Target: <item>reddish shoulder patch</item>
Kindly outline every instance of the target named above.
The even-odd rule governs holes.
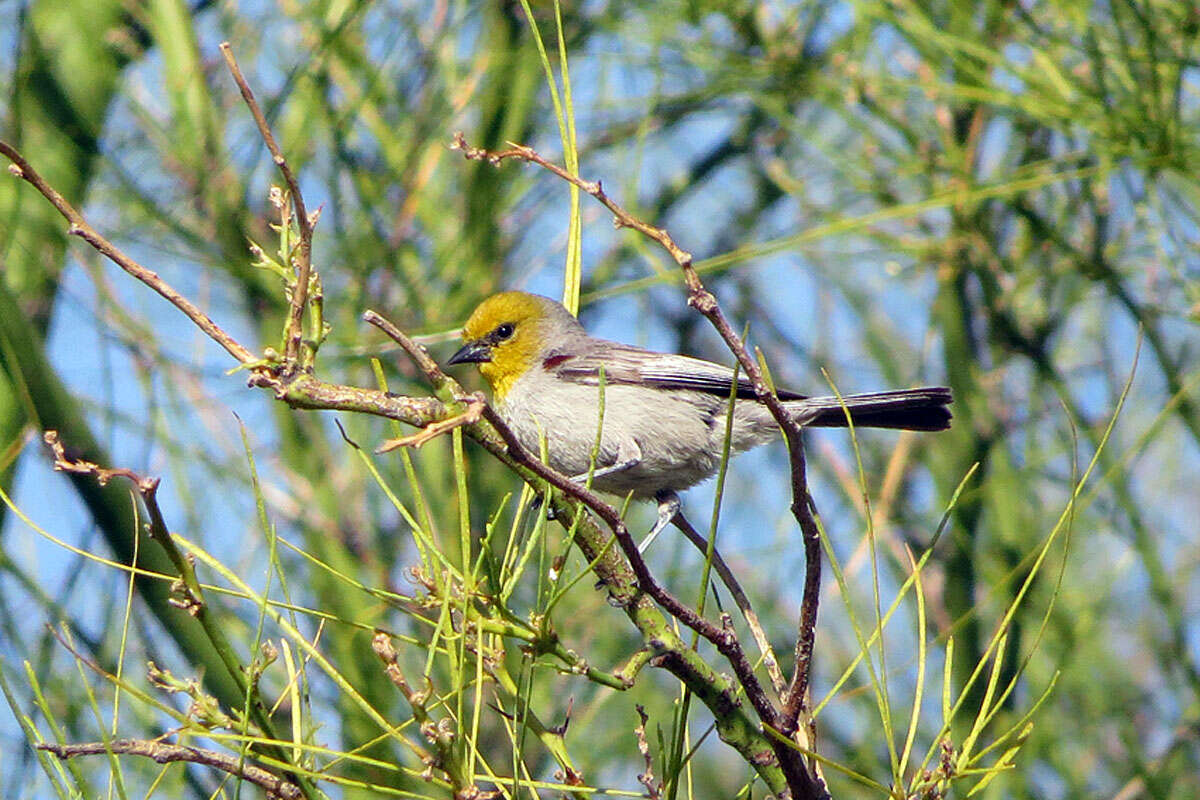
[[[555,369],[574,356],[563,354],[557,354],[547,357],[543,362],[543,368],[548,370]]]

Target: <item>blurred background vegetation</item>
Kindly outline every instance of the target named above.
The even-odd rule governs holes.
[[[581,172],[690,249],[736,326],[746,324],[779,383],[819,394],[946,382],[956,393],[954,430],[940,435],[861,434],[864,494],[845,432],[813,434],[809,448],[814,496],[848,579],[848,598],[827,579],[817,640],[814,697],[820,701],[859,651],[845,608],[869,619],[874,605],[868,526],[877,534],[878,585],[886,608],[911,570],[904,549],[925,550],[958,483],[978,463],[923,573],[929,655],[918,657],[916,607],[910,594],[886,631],[884,670],[903,732],[922,664],[927,674],[918,751],[937,746],[945,642],[955,641],[949,680],[957,697],[1053,530],[1133,376],[1115,431],[1012,621],[998,680],[1019,679],[987,726],[1001,732],[1019,722],[1052,683],[1014,764],[983,790],[988,797],[1194,797],[1200,794],[1200,394],[1200,178],[1200,6],[1175,0],[737,3],[664,1],[567,4],[561,9]],[[85,795],[213,796],[221,777],[210,770],[95,758],[63,769],[34,755],[25,726],[66,741],[155,736],[178,726],[189,701],[159,693],[144,676],[148,659],[237,706],[237,694],[188,616],[167,604],[164,583],[144,580],[127,608],[129,576],[96,557],[128,562],[137,523],[127,487],[57,477],[38,442],[47,427],[100,462],[163,476],[162,501],[171,527],[259,592],[295,605],[295,636],[269,620],[246,588],[211,600],[245,660],[258,640],[289,641],[297,672],[306,660],[296,635],[316,644],[357,697],[310,664],[301,694],[291,694],[282,658],[262,678],[268,699],[284,693],[306,741],[404,768],[350,759],[333,769],[346,779],[444,797],[421,779],[415,729],[387,738],[365,704],[397,726],[412,716],[369,648],[374,626],[415,638],[399,657],[415,686],[427,672],[448,713],[481,708],[478,770],[514,775],[514,746],[531,778],[551,781],[563,758],[514,729],[508,701],[466,689],[454,658],[429,656],[430,610],[366,591],[381,588],[419,599],[413,529],[434,537],[454,562],[464,523],[477,542],[492,515],[508,536],[520,482],[474,446],[458,460],[447,436],[412,454],[374,458],[378,482],[325,414],[292,411],[247,387],[224,355],[156,296],[65,235],[65,223],[26,185],[0,179],[0,487],[52,540],[0,507],[0,674],[12,714],[0,716],[0,789],[6,797],[45,797],[70,785]],[[253,267],[247,241],[272,242],[267,187],[279,180],[216,49],[229,39],[320,219],[315,253],[332,330],[316,369],[327,381],[376,386],[369,357],[391,351],[358,317],[375,307],[446,357],[454,331],[478,300],[504,286],[561,295],[570,207],[566,185],[534,169],[466,162],[446,147],[455,129],[486,148],[520,140],[561,162],[563,149],[534,33],[519,3],[294,2],[242,4],[164,0],[25,0],[1,4],[2,133],[99,229],[187,294],[248,345],[277,343],[286,302],[274,276]],[[678,685],[652,668],[625,694],[558,670],[508,639],[499,661],[547,727],[571,720],[562,745],[589,786],[640,793],[635,704],[647,707],[650,750],[661,759],[677,734]],[[583,202],[584,322],[601,336],[728,361],[718,340],[686,304],[670,261]],[[777,446],[734,463],[725,493],[719,539],[781,653],[791,652],[804,552],[789,511],[786,454]],[[819,752],[886,785],[891,781],[878,707],[861,666],[819,712]],[[599,669],[615,670],[639,645],[623,617],[584,578],[553,607],[561,641]],[[711,735],[708,712],[693,706],[687,747],[701,743],[680,792],[699,797],[763,796],[749,770]],[[559,526],[548,525],[512,602],[524,614],[546,609],[545,570],[567,547]],[[694,598],[699,560],[665,536],[649,558],[676,591]],[[67,627],[80,655],[163,704],[159,706],[78,665],[49,629]],[[338,415],[351,438],[368,448],[393,433],[383,420]],[[392,392],[428,393],[405,358],[383,358]],[[553,5],[533,4],[561,88]],[[827,770],[835,798],[880,794]],[[709,519],[709,486],[686,498],[693,521]],[[324,787],[336,796],[374,796],[349,784]],[[416,519],[403,516],[380,487],[391,487]],[[202,579],[229,588],[232,578],[202,567]],[[978,683],[966,705],[986,700]]]

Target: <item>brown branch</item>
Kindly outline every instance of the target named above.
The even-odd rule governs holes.
[[[443,420],[432,422],[416,433],[406,436],[387,440],[375,449],[375,454],[382,454],[398,448],[407,447],[419,448],[429,441],[441,435],[460,427],[478,422],[481,417],[484,401],[482,397],[477,397],[469,401],[467,410],[461,413]]]
[[[794,660],[795,665],[791,683],[786,694],[782,714],[784,724],[779,729],[786,735],[792,735],[798,728],[801,715],[806,710],[820,589],[821,553],[820,534],[811,511],[811,498],[806,498],[807,504],[798,506],[798,501],[794,501],[792,508],[793,514],[800,524],[806,553],[806,573]]]
[[[401,347],[409,356],[434,388],[438,389],[457,384],[446,374],[423,346],[414,341],[396,326],[380,314],[372,310],[367,310],[361,315],[364,321],[378,328]]]
[[[683,271],[688,293],[688,303],[710,321],[735,357],[755,391],[756,399],[767,407],[783,433],[788,446],[793,495],[791,510],[802,530],[806,557],[806,578],[800,618],[793,679],[785,695],[783,710],[765,714],[755,705],[763,721],[790,736],[796,733],[804,709],[811,669],[812,652],[819,599],[821,552],[819,534],[808,493],[801,425],[792,419],[768,384],[757,362],[751,358],[740,336],[733,330],[714,297],[703,285],[694,267],[692,254],[679,246],[667,231],[636,218],[608,196],[599,181],[588,181],[547,160],[531,148],[510,142],[507,150],[489,151],[469,145],[461,133],[456,133],[451,148],[460,151],[467,159],[484,161],[495,166],[510,158],[538,165],[589,194],[611,212],[616,226],[635,230],[659,243]],[[788,778],[794,789],[815,792],[814,797],[825,793],[824,787],[805,772],[804,781],[798,785]],[[791,759],[776,748],[782,765]]]
[[[679,265],[691,264],[692,256],[677,245],[667,231],[645,223],[627,212],[604,192],[600,181],[586,181],[544,158],[530,147],[509,142],[510,149],[492,152],[468,145],[462,132],[456,132],[451,148],[462,152],[465,157],[471,160],[482,160],[496,167],[506,159],[513,158],[538,165],[567,181],[593,197],[608,209],[614,215],[614,224],[619,228],[623,227],[635,230],[658,242]]]
[[[179,550],[171,539],[166,523],[156,499],[156,492],[161,480],[156,477],[144,477],[127,468],[104,468],[92,462],[70,457],[56,430],[47,430],[42,437],[54,456],[53,468],[58,471],[82,475],[93,475],[101,486],[107,485],[112,479],[118,477],[125,478],[132,482],[140,495],[150,516],[150,523],[147,527],[151,537],[164,549],[179,575],[181,597],[172,597],[171,602],[187,611],[193,616],[197,616],[203,606],[203,594],[192,564]]]
[[[670,613],[709,641],[734,662],[733,667],[741,679],[743,672],[761,693],[761,688],[753,674],[753,669],[732,632],[726,626],[718,626],[700,616],[692,609],[681,602],[660,585],[651,573],[617,509],[580,483],[554,470],[525,450],[516,436],[494,409],[485,404],[482,415],[505,442],[510,458],[565,494],[581,502],[600,517],[611,530],[628,558],[636,576],[640,588],[652,597]],[[769,706],[764,694],[761,701]]]
[[[128,468],[104,468],[92,462],[70,458],[56,431],[46,431],[43,438],[55,457],[54,469],[84,475],[93,475],[103,485],[115,477],[123,477],[133,482],[141,497],[149,517],[148,529],[150,537],[162,547],[178,574],[178,578],[173,582],[170,603],[181,608],[197,620],[219,658],[240,692],[246,699],[249,716],[268,739],[276,738],[270,715],[240,658],[231,644],[221,621],[216,619],[207,603],[192,560],[183,554],[172,537],[156,496],[160,480],[156,477],[143,477]],[[289,763],[288,754],[275,744],[264,744],[265,753],[283,763]],[[301,792],[309,793],[305,778],[298,780]]]
[[[105,742],[70,744],[40,743],[36,745],[37,749],[51,753],[64,760],[79,756],[113,754],[143,756],[162,764],[181,762],[209,766],[250,782],[264,790],[269,798],[279,798],[283,800],[300,800],[304,795],[299,786],[285,778],[257,765],[247,762],[243,756],[226,754],[203,748],[145,740],[116,739]]]
[[[436,768],[445,773],[454,791],[454,797],[469,797],[468,789],[475,788],[469,774],[463,770],[461,761],[456,754],[454,729],[444,724],[446,720],[435,720],[428,712],[426,702],[433,694],[433,687],[427,676],[425,688],[420,691],[414,690],[405,679],[398,662],[398,656],[389,635],[378,630],[372,638],[372,649],[383,663],[386,676],[403,694],[422,735],[434,749],[434,756],[422,750],[420,756],[428,768]]]
[[[283,378],[261,370],[252,374],[248,381],[249,386],[271,389],[276,398],[295,408],[314,410],[334,410],[370,414],[396,420],[419,428],[457,413],[452,407],[433,397],[411,397],[377,390],[324,382],[308,374],[302,374]]]
[[[713,547],[712,556],[712,565],[743,615],[762,656],[762,660],[776,692],[782,697],[787,685],[782,675],[773,649],[757,615],[739,582],[718,551]],[[699,551],[702,555],[707,556],[709,541],[700,534],[680,511],[676,515],[672,522]]]
[[[287,161],[275,140],[265,117],[241,71],[228,42],[222,42],[219,47],[232,75],[268,149],[287,185],[296,214],[300,237],[296,261],[297,283],[290,299],[289,316],[286,329],[285,362],[290,365],[297,365],[302,337],[302,319],[307,300],[311,271],[311,260],[313,229],[313,221],[308,215],[299,185]]]
[[[719,627],[705,620],[668,593],[653,579],[616,510],[525,452],[489,406],[484,406],[483,415],[489,424],[477,423],[466,428],[471,436],[525,478],[544,480],[587,506],[609,525],[629,560],[631,571],[614,554],[606,557],[601,531],[586,518],[575,533],[588,558],[596,562],[597,570],[646,639],[651,663],[669,670],[701,697],[717,716],[719,728],[773,787],[802,786],[809,779],[794,751],[779,746],[753,727],[728,679],[711,668],[683,644],[658,615],[649,597],[715,644],[730,663],[761,720],[771,720],[774,712],[725,617]],[[9,146],[0,144],[0,150],[14,162],[13,172],[35,186],[71,223],[71,233],[83,237],[89,244],[181,309],[195,324],[251,370],[248,385],[268,389],[293,408],[341,410],[379,415],[421,427],[461,412],[461,408],[434,398],[406,397],[378,391],[321,382],[288,359],[284,368],[258,359],[154,273],[142,267],[100,236]],[[456,399],[467,397],[458,385],[425,362],[426,372]],[[567,519],[581,512],[574,505],[562,504],[559,508]],[[422,353],[415,345],[407,350],[412,354]],[[207,611],[201,602],[199,612],[202,619]],[[125,473],[109,470],[108,477]],[[170,539],[162,522],[163,536]],[[232,671],[238,665],[226,663]]]
[[[717,625],[703,618],[661,586],[649,570],[634,539],[617,510],[583,485],[550,468],[523,448],[516,436],[490,405],[484,405],[483,417],[503,439],[510,459],[569,496],[581,502],[600,517],[611,530],[633,570],[639,588],[651,597],[670,614],[709,641],[729,662],[755,712],[764,723],[778,727],[777,712],[754,673],[754,668],[733,632],[729,615],[722,615],[722,623]],[[787,762],[792,760],[787,747],[774,748],[781,764],[787,772]],[[660,663],[666,666],[674,663],[667,652],[660,657]]]
[[[637,776],[637,781],[646,787],[646,797],[650,800],[659,800],[661,796],[661,787],[655,779],[653,769],[653,761],[646,735],[645,728],[648,721],[648,715],[640,704],[635,707],[640,720],[635,727],[634,731],[639,752],[642,756],[645,763],[645,771]]]
[[[56,471],[85,475],[93,475],[101,486],[106,486],[113,478],[122,477],[131,481],[143,497],[153,497],[160,482],[158,477],[142,477],[132,470],[125,468],[104,468],[95,463],[81,459],[70,458],[56,430],[48,430],[43,433],[43,440],[50,449],[55,460],[53,466]]]
[[[81,238],[132,276],[148,286],[181,311],[207,335],[220,345],[241,364],[254,363],[257,358],[221,328],[206,314],[152,271],[128,256],[90,226],[80,213],[32,167],[18,151],[6,142],[0,141],[0,152],[12,162],[9,168],[11,174],[28,182],[52,204],[69,223],[68,233]]]

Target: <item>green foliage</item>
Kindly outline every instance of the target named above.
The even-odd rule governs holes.
[[[373,307],[438,351],[481,297],[508,285],[582,298],[584,319],[612,336],[729,361],[683,298],[674,264],[565,183],[532,168],[464,161],[447,148],[455,129],[487,149],[525,142],[676,236],[737,325],[745,322],[778,383],[820,393],[946,381],[955,392],[954,428],[940,436],[819,434],[807,450],[828,564],[814,659],[815,748],[833,797],[1085,797],[1123,794],[1186,798],[1200,793],[1200,630],[1193,619],[1195,482],[1200,454],[1195,327],[1200,307],[1197,61],[1200,15],[1186,2],[750,4],[688,3],[289,4],[249,11],[161,2],[103,7],[54,22],[55,3],[34,2],[21,22],[4,132],[91,220],[259,353],[282,352],[295,240],[275,174],[215,47],[229,39],[319,220],[305,345],[322,380],[428,396],[420,374],[359,321]],[[713,735],[714,715],[653,662],[642,636],[600,591],[569,529],[531,510],[532,491],[458,430],[417,449],[371,454],[378,441],[412,432],[363,415],[294,411],[251,388],[166,305],[78,244],[62,259],[61,223],[27,185],[1,185],[0,488],[13,499],[0,540],[0,682],[13,714],[8,741],[115,742],[161,736],[289,773],[313,797],[436,796],[473,784],[512,796],[641,796],[649,784],[669,797],[763,797],[765,780],[728,745],[742,716]],[[804,552],[788,510],[786,463],[780,452],[731,464],[710,518],[785,670],[789,673]],[[172,766],[120,752],[61,761],[39,750],[2,747],[4,796],[235,796],[253,791],[216,768]],[[193,561],[208,619],[188,614],[126,485],[55,481],[34,442],[53,417],[66,443],[102,463],[162,476],[162,507],[177,547]],[[706,556],[665,535],[649,553],[656,575],[715,619]],[[697,652],[718,673],[729,666],[703,642]],[[688,507],[697,520],[710,509],[700,491]]]

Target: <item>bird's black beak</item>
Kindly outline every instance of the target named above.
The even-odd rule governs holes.
[[[477,340],[466,344],[450,357],[446,364],[451,365],[463,363],[482,363],[491,361],[491,345],[485,341]]]

